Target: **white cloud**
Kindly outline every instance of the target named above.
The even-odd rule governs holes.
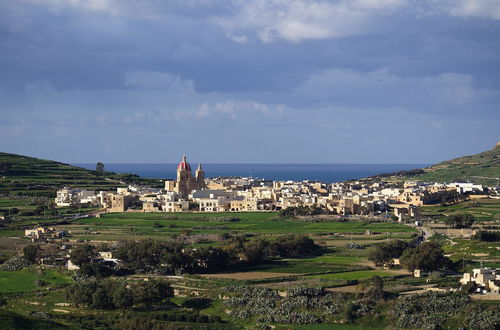
[[[194,89],[193,82],[188,80],[182,80],[179,76],[168,73],[147,71],[130,71],[125,74],[124,80],[126,86],[142,89],[163,89],[172,92],[179,92],[183,94],[194,94]]]
[[[241,44],[244,44],[248,42],[248,37],[244,35],[235,36],[231,36],[230,34],[229,38],[234,41]]]
[[[211,116],[217,117],[221,115],[235,119],[245,116],[249,116],[253,117],[258,116],[262,116],[276,118],[282,116],[287,109],[285,105],[281,104],[275,105],[270,105],[252,101],[238,100],[229,100],[225,101],[217,101],[211,104],[205,102],[200,105],[196,111],[177,111],[174,115],[177,120],[192,119],[198,119],[207,118]]]
[[[24,0],[25,2],[29,2],[40,5],[45,5],[50,8],[57,10],[61,9],[70,8],[85,10],[93,11],[104,12],[112,14],[116,14],[119,7],[118,3],[114,0]]]
[[[450,9],[450,14],[455,16],[468,17],[483,17],[495,19],[500,19],[500,0],[453,0],[452,5]]]
[[[233,0],[238,12],[235,16],[217,18],[216,22],[226,30],[226,34],[231,35],[238,31],[255,31],[261,41],[266,42],[271,42],[282,39],[292,42],[298,42],[309,39],[322,39],[343,37],[368,31],[373,27],[372,20],[376,15],[384,15],[405,4],[405,0],[365,0],[315,1],[293,0],[265,0],[243,1]]]

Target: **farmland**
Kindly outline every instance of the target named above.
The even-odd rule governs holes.
[[[19,271],[11,272],[13,271],[0,271],[0,293],[16,292],[35,291],[38,287],[35,281],[41,281],[38,283],[46,283],[46,285],[55,284],[63,284],[72,282],[70,276],[62,274],[54,270],[47,270],[26,268]]]
[[[384,235],[410,235],[416,231],[412,228],[404,225],[393,223],[366,222],[358,221],[342,221],[336,220],[321,222],[312,222],[299,219],[287,219],[279,218],[275,212],[257,212],[255,213],[215,213],[211,214],[189,213],[164,214],[144,213],[125,213],[105,214],[98,218],[82,219],[74,222],[65,228],[70,229],[75,237],[94,240],[133,239],[139,237],[165,239],[185,233],[192,235],[219,235],[225,233],[232,233],[261,235],[296,234],[319,235],[333,235],[337,234],[354,235],[364,234],[367,230]]]
[[[485,221],[500,220],[500,199],[479,198],[477,199],[473,199],[458,203],[459,204],[440,206],[442,205],[424,206],[422,208],[422,214],[426,216],[432,217],[440,220],[444,220],[448,216],[465,213],[471,214],[479,221]]]

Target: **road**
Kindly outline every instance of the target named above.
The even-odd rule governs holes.
[[[424,241],[429,239],[434,233],[430,228],[424,225],[421,226],[423,227],[418,227],[421,231],[423,233]]]

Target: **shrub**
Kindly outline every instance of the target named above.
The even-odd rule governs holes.
[[[469,312],[467,317],[465,321],[466,326],[467,326],[471,329],[487,330],[492,329],[500,329],[500,314],[498,310],[474,310],[471,312]]]
[[[500,241],[500,232],[496,231],[488,231],[480,230],[482,231],[478,231],[472,238],[472,239],[480,241],[489,242],[496,242]]]
[[[475,221],[474,215],[467,213],[464,214],[458,214],[449,216],[445,221],[445,223],[451,226],[456,229],[465,228],[470,228]]]
[[[397,317],[396,323],[397,327],[404,328],[420,328],[433,329],[438,327],[443,324],[448,317],[458,314],[462,309],[468,305],[469,300],[466,295],[459,293],[448,293],[431,292],[420,295],[407,296],[399,299],[393,307],[392,311]]]
[[[30,263],[25,259],[21,257],[17,256],[16,256],[6,261],[6,262],[0,265],[0,270],[5,271],[17,271],[29,266],[30,266]]]

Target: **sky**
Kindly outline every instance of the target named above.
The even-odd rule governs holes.
[[[192,162],[216,163],[432,163],[491,149],[500,138],[500,0],[494,0],[86,0],[0,0],[0,151],[16,153],[72,163],[170,163],[178,161],[184,152]]]

